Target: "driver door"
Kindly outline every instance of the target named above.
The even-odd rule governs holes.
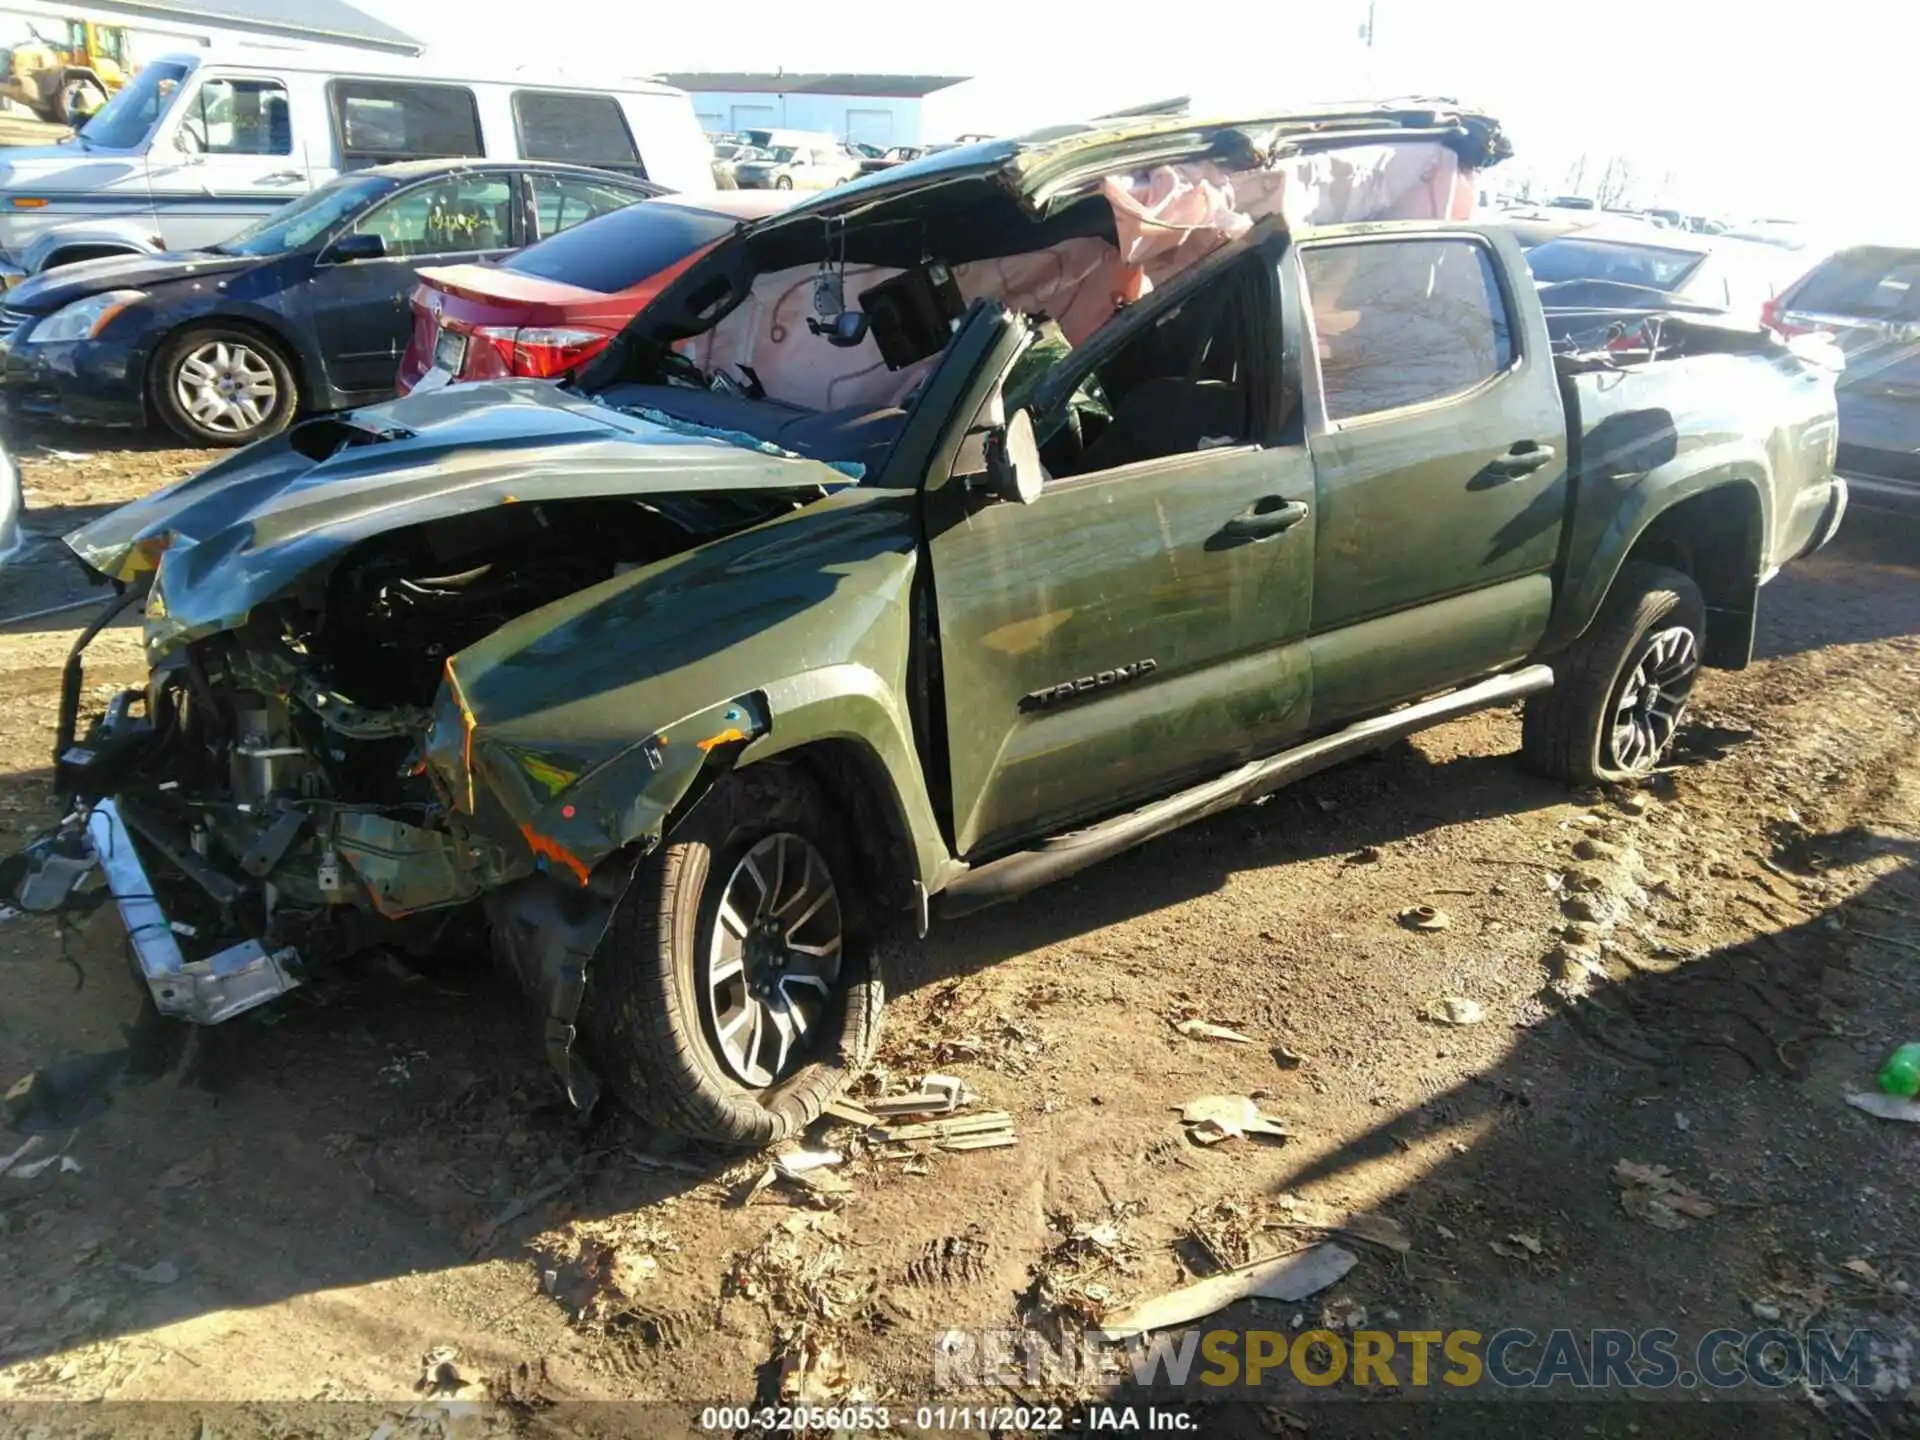
[[[982,409],[952,474],[928,494],[928,520],[940,639],[954,847],[961,856],[978,857],[1136,805],[1288,743],[1308,722],[1311,685],[1304,644],[1310,617],[1314,535],[1312,461],[1297,434],[1287,440],[1279,423],[1277,277],[1269,260],[1246,254],[1214,283],[1233,286],[1228,304],[1203,315],[1204,287],[1156,297],[1118,321],[1089,374],[1127,377],[1102,433],[1075,453],[1044,412],[1039,421],[1050,471],[1032,503],[992,496],[969,471],[971,439],[999,427],[998,390]],[[1238,331],[1240,353],[1188,363],[1179,344],[1151,364],[1129,363],[1129,346],[1184,316],[1203,345],[1208,328]],[[1086,356],[1060,363],[1086,369]]]
[[[308,192],[310,176],[287,85],[277,77],[218,74],[199,77],[191,93],[176,107],[166,131],[150,149],[148,169],[160,236],[167,250],[193,250],[223,241],[265,215]]]
[[[379,235],[386,249],[379,258],[340,260],[323,251],[307,290],[312,322],[329,381],[336,390],[356,394],[392,392],[412,324],[409,303],[421,266],[496,259],[521,244],[524,221],[515,172],[500,170],[457,174],[418,184],[390,196],[367,211],[342,234]]]

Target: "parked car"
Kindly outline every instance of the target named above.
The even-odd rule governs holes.
[[[920,157],[925,151],[921,146],[894,146],[874,155],[863,155],[860,169],[862,174],[876,173]]]
[[[1821,331],[1832,335],[1848,358],[1839,388],[1839,466],[1852,480],[1863,504],[1920,513],[1920,246],[1868,245],[1842,249],[1819,263],[1769,307],[1768,323],[1787,337]]]
[[[86,648],[69,662],[54,781],[74,815],[13,866],[45,911],[53,858],[97,860],[158,1010],[204,1024],[273,999],[356,946],[426,944],[480,922],[536,1004],[548,1057],[577,1104],[610,1091],[686,1134],[756,1146],[799,1131],[873,1052],[881,1003],[874,934],[1004,900],[1442,720],[1523,700],[1522,760],[1575,786],[1647,775],[1668,751],[1701,668],[1748,663],[1761,582],[1834,533],[1847,491],[1832,475],[1834,374],[1759,329],[1650,362],[1556,363],[1521,253],[1501,228],[1435,219],[1343,224],[1434,202],[1436,166],[1471,177],[1507,152],[1490,119],[1416,106],[1212,122],[1138,118],[971,147],[833,190],[722,240],[664,290],[570,386],[514,381],[450,388],[307,423],[76,531],[74,553],[143,604],[149,679],[77,730]],[[1115,241],[1157,221],[1140,156],[1226,178],[1241,205],[1157,253],[1148,290]],[[1290,232],[1280,198],[1327,225]]]
[[[830,189],[860,174],[860,161],[842,147],[811,147],[776,145],[762,158],[743,160],[735,165],[735,181],[741,189]]]
[[[518,376],[556,380],[573,374],[604,347],[646,303],[697,258],[748,221],[774,214],[792,202],[792,192],[751,190],[653,199],[594,218],[494,265],[470,264],[423,269],[412,299],[413,327],[396,383],[400,395],[448,383]]]
[[[741,162],[765,159],[768,153],[744,141],[716,141],[713,146],[712,176],[715,189],[732,190],[738,188],[736,169]]]
[[[0,309],[0,408],[14,417],[118,425],[162,424],[194,444],[237,445],[273,433],[302,411],[330,410],[392,395],[399,357],[410,333],[409,299],[420,263],[432,259],[499,257],[530,241],[661,192],[646,181],[574,166],[442,160],[383,166],[342,176],[225,243],[190,252],[104,258],[55,270],[18,285]]]
[[[222,242],[342,173],[406,160],[462,157],[566,163],[613,171],[668,189],[710,189],[710,153],[686,94],[659,83],[626,79],[593,88],[573,76],[547,78],[519,69],[498,79],[431,69],[412,59],[242,51],[171,54],[148,63],[64,144],[0,150],[0,285],[71,262],[111,255],[190,251]]]
[[[1527,263],[1545,305],[1564,314],[1591,312],[1594,330],[1605,329],[1608,311],[1639,311],[1655,304],[1665,308],[1721,311],[1755,327],[1761,323],[1763,307],[1793,280],[1804,265],[1776,247],[1724,237],[1699,236],[1630,223],[1607,223],[1553,239],[1528,251]]]

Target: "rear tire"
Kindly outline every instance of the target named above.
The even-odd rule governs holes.
[[[1683,572],[1641,562],[1629,562],[1621,569],[1599,615],[1587,633],[1554,661],[1554,688],[1529,698],[1524,709],[1522,763],[1532,772],[1580,786],[1634,780],[1651,772],[1670,748],[1697,677],[1705,632],[1705,604],[1696,583]]]
[[[163,344],[150,370],[150,397],[154,412],[176,434],[197,445],[228,447],[247,444],[284,429],[298,409],[299,397],[293,369],[282,347],[253,330],[215,324],[186,328]]]
[[[614,1094],[642,1116],[692,1139],[759,1149],[801,1132],[870,1060],[878,1040],[884,990],[859,918],[856,871],[823,793],[802,770],[772,762],[722,776],[665,843],[641,862],[590,968],[579,1020],[590,1051]],[[827,958],[797,952],[831,950],[836,964],[818,1006],[794,1035],[795,1013],[810,1006],[815,983],[797,972],[827,968]]]

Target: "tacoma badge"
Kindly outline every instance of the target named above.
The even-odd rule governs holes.
[[[1157,669],[1157,660],[1147,658],[1122,666],[1031,692],[1022,697],[1019,707],[1024,710],[1043,708],[1076,696],[1111,687],[1148,674]]]

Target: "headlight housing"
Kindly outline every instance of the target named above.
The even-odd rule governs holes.
[[[81,341],[93,339],[120,312],[146,297],[145,292],[129,289],[110,291],[73,302],[33,325],[26,337],[29,343],[52,343]]]

